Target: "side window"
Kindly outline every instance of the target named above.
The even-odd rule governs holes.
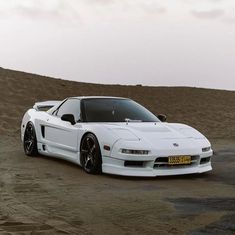
[[[80,120],[80,100],[76,99],[69,99],[63,103],[60,107],[56,115],[59,117],[62,117],[62,115],[67,114],[73,114],[75,118],[75,122],[76,121]]]

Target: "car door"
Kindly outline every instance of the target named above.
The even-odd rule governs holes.
[[[80,120],[80,100],[75,98],[71,98],[63,102],[61,106],[50,115],[45,126],[45,135],[44,137],[47,143],[47,151],[52,153],[55,155],[65,158],[69,160],[77,160],[78,156],[78,150],[79,152],[78,143],[79,129],[76,125],[72,125],[70,122],[61,120],[61,117],[65,114],[73,114],[76,122]]]

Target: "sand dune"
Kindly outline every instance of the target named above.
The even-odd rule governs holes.
[[[19,134],[20,123],[23,113],[37,101],[42,101],[50,99],[56,99],[61,100],[69,96],[92,95],[106,95],[128,97],[137,101],[147,107],[156,114],[163,113],[167,115],[169,122],[179,122],[191,125],[198,129],[210,138],[235,138],[235,92],[219,90],[181,87],[156,87],[134,86],[108,85],[103,85],[75,82],[52,78],[0,68],[0,92],[1,96],[0,103],[0,129],[1,133],[11,135]]]
[[[190,88],[144,87],[138,86],[101,85],[72,82],[4,69],[0,69],[0,224],[0,234],[92,234],[167,234],[234,234],[234,214],[235,196],[234,188],[235,176],[235,150],[234,146],[235,128],[235,92],[215,90]],[[35,158],[30,158],[25,156],[19,137],[21,119],[24,112],[36,102],[51,99],[63,99],[68,96],[78,96],[81,95],[106,95],[130,97],[146,106],[155,113],[163,113],[167,115],[170,122],[183,122],[198,128],[211,139],[216,154],[213,158],[213,171],[208,174],[158,178],[154,179],[119,177],[104,174],[97,176],[87,174],[78,166],[61,160],[39,156]]]

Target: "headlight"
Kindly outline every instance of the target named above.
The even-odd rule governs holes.
[[[125,149],[121,149],[121,152],[125,154],[129,154],[140,155],[148,155],[150,151],[148,150],[139,150]]]
[[[202,152],[206,152],[211,150],[211,147],[204,147],[203,149],[202,147]]]

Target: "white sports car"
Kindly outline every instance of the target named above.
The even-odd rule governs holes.
[[[49,101],[36,103],[33,108],[28,110],[24,115],[21,127],[21,136],[25,153],[30,156],[35,156],[39,153],[44,155],[56,157],[71,161],[79,165],[88,173],[107,173],[119,175],[134,176],[148,176],[148,177],[197,173],[202,173],[212,170],[211,163],[211,157],[213,153],[210,142],[199,132],[193,128],[184,124],[171,123],[167,123],[165,115],[160,115],[156,116],[139,104],[130,99],[114,97],[74,97],[59,101]]]

